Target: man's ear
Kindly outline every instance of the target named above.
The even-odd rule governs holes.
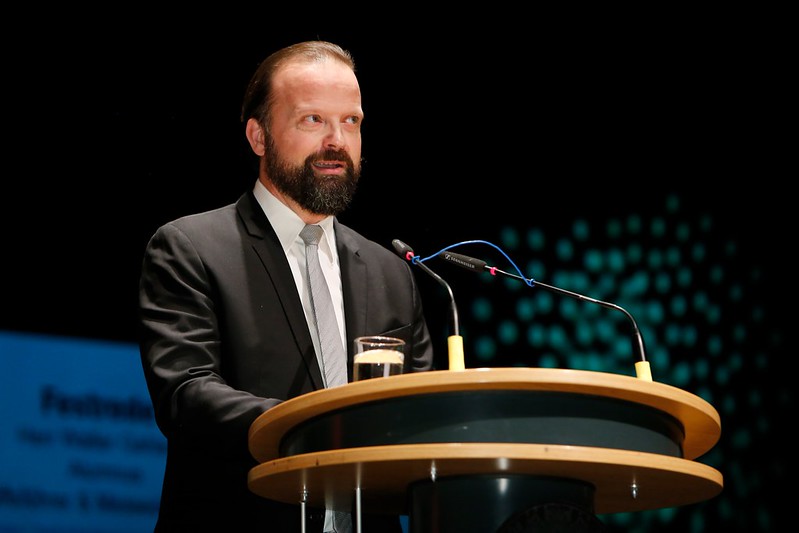
[[[259,123],[251,117],[247,122],[245,132],[249,143],[254,153],[259,156],[263,156],[265,152],[264,134],[263,129]]]

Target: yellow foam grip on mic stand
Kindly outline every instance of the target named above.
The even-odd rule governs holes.
[[[449,370],[454,371],[465,370],[463,344],[463,337],[459,335],[450,335],[448,339]]]
[[[651,371],[650,365],[648,361],[640,361],[635,363],[636,374],[638,378],[647,381],[653,381]]]

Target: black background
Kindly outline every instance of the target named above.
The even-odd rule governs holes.
[[[462,28],[436,24],[356,29],[330,24],[296,24],[290,29],[267,17],[226,24],[206,12],[195,25],[182,19],[166,22],[152,14],[152,18],[116,16],[93,24],[77,22],[54,27],[31,25],[27,37],[6,50],[6,187],[3,196],[6,295],[0,327],[127,340],[133,339],[136,282],[143,246],[157,226],[173,218],[234,201],[255,179],[238,112],[244,87],[259,61],[276,47],[307,38],[333,39],[354,52],[364,101],[364,179],[353,206],[340,218],[388,246],[395,237],[407,242],[423,255],[460,240],[483,238],[501,224],[566,220],[576,215],[611,214],[658,205],[663,195],[675,191],[690,205],[711,207],[777,269],[782,268],[792,202],[779,158],[787,143],[779,126],[787,73],[780,64],[781,34],[768,32],[756,19],[746,24],[654,23],[597,25],[558,19],[552,28],[543,23]]]

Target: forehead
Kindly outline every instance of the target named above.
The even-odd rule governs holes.
[[[360,88],[354,72],[347,65],[335,60],[328,59],[321,61],[292,61],[283,66],[275,73],[274,84],[275,97],[280,100],[295,108],[335,103],[341,105],[360,108],[361,102]]]

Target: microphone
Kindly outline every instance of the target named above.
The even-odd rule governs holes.
[[[532,283],[549,291],[572,297],[584,301],[595,303],[604,307],[621,311],[631,322],[634,335],[632,346],[633,352],[637,354],[639,360],[635,364],[636,374],[638,378],[648,381],[652,381],[650,365],[645,356],[643,337],[633,316],[623,308],[615,304],[602,301],[580,294],[519,276],[488,265],[485,261],[461,254],[446,251],[442,251],[438,255],[445,260],[470,271],[479,272],[487,271],[494,276],[498,274],[522,281],[528,284]]]
[[[447,290],[450,301],[450,329],[451,333],[448,338],[449,362],[449,370],[464,370],[463,340],[459,333],[459,326],[458,313],[452,289],[446,281],[419,260],[418,256],[415,255],[411,247],[397,239],[393,239],[392,245],[400,256],[415,265],[419,267],[432,277]]]

